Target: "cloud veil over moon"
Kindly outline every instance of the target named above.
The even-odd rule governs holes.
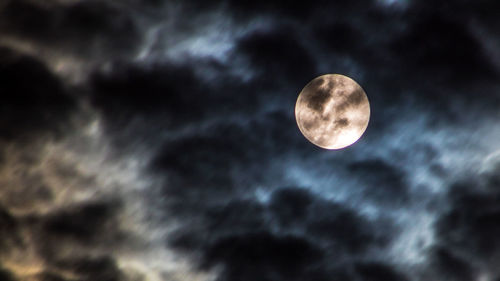
[[[236,1],[98,0],[0,0],[0,249],[0,280],[15,281],[360,281],[500,281],[500,227],[500,65],[499,4],[494,1],[455,0],[431,4],[408,0],[303,1],[295,3],[278,0]],[[295,109],[298,94],[309,81],[326,73],[341,73],[356,80],[369,97],[369,124],[360,141],[346,150],[323,150],[310,144],[297,128]],[[339,119],[338,126],[352,121]]]

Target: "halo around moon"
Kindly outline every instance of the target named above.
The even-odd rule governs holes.
[[[311,142],[320,147],[327,149],[341,149],[351,145],[357,141],[364,133],[368,125],[370,117],[370,106],[366,94],[359,84],[352,79],[346,76],[338,74],[327,74],[318,77],[309,82],[300,93],[295,106],[295,115],[298,126],[303,135]]]

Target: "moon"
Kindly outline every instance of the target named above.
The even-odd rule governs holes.
[[[359,84],[352,79],[346,76],[338,74],[327,74],[318,77],[309,82],[300,93],[297,100],[295,108],[295,115],[298,126],[303,135],[312,143],[324,149],[341,149],[351,145],[357,141],[364,133],[368,125],[370,117],[370,105],[366,94]]]

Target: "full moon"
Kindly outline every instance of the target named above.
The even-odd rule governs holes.
[[[346,76],[338,74],[326,74],[318,77],[309,82],[300,93],[295,106],[295,115],[298,126],[303,135],[312,143],[322,148],[329,149],[341,149],[351,145],[357,141],[363,134],[367,128],[370,117],[370,106],[366,94],[359,84],[350,78]]]

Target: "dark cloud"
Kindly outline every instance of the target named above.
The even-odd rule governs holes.
[[[207,265],[208,266],[218,263],[223,263],[225,267],[220,280],[253,280],[257,279],[264,280],[298,280],[309,279],[313,270],[309,269],[310,265],[319,261],[322,257],[321,251],[306,241],[305,239],[291,236],[277,237],[269,233],[252,233],[240,236],[231,236],[223,238],[219,240],[207,250],[204,258]],[[325,280],[325,276],[318,276],[319,278],[310,280]]]
[[[53,272],[46,271],[36,275],[34,280],[41,281],[66,281],[70,280],[87,281],[95,280],[110,281],[128,280],[121,272],[112,258],[105,256],[100,256],[96,257],[76,257],[56,262],[55,268],[64,270],[67,274],[60,274]],[[74,277],[69,278],[67,272],[71,272]]]
[[[118,209],[116,203],[108,202],[93,202],[82,205],[60,210],[44,218],[36,218],[41,222],[33,227],[38,231],[36,239],[39,243],[37,245],[39,254],[47,261],[62,268],[66,267],[64,260],[68,259],[62,254],[64,249],[72,249],[73,255],[85,258],[87,254],[85,248],[89,247],[94,248],[111,248],[116,247],[128,240],[125,232],[121,230],[117,221],[116,217]],[[85,264],[85,260],[80,261],[76,261],[75,270],[79,270],[79,268]],[[86,272],[76,272],[82,274]]]
[[[48,133],[59,136],[68,125],[68,119],[76,109],[76,101],[68,94],[60,80],[48,70],[44,64],[33,57],[24,55],[5,48],[0,48],[0,58],[2,65],[0,69],[0,92],[2,97],[0,121],[0,137],[5,141],[13,141]]]
[[[217,130],[217,135],[205,137],[201,136],[188,139],[173,143],[167,147],[159,156],[155,162],[155,166],[167,171],[173,172],[181,178],[183,184],[198,184],[210,186],[216,186],[220,189],[232,189],[232,181],[231,177],[228,173],[236,164],[245,165],[246,161],[251,160],[253,153],[246,150],[244,144],[252,140],[246,139],[245,132],[242,128],[231,126],[226,129]],[[240,139],[242,143],[235,141]]]
[[[496,223],[500,216],[500,212],[495,208],[498,204],[498,194],[478,192],[472,190],[478,185],[474,184],[464,190],[459,190],[465,186],[454,186],[450,189],[452,201],[452,209],[444,216],[440,220],[438,226],[439,233],[441,238],[445,244],[451,247],[460,249],[469,253],[479,259],[487,260],[497,255],[500,244],[496,242],[496,238],[500,231]]]
[[[105,202],[101,203],[92,203],[81,206],[75,207],[69,210],[62,210],[48,217],[43,223],[43,231],[52,237],[66,238],[65,237],[84,243],[95,242],[97,239],[102,241],[103,235],[106,231],[106,227],[115,214],[116,206],[109,202]]]
[[[364,10],[373,5],[370,1],[333,2],[322,0],[316,0],[305,3],[300,1],[292,3],[281,0],[264,1],[264,0],[251,1],[245,0],[243,1],[231,0],[225,1],[205,1],[201,3],[196,2],[187,4],[188,10],[201,12],[205,9],[210,10],[223,7],[229,15],[239,20],[248,20],[260,16],[267,16],[279,18],[286,18],[300,22],[305,22],[308,20],[314,21],[319,20],[323,17],[331,16],[333,15],[338,16],[346,12],[350,14],[354,11],[359,10]],[[327,15],[324,14],[328,11]]]
[[[272,112],[244,126],[239,124],[215,125],[204,130],[200,130],[200,134],[170,142],[159,152],[151,166],[160,173],[168,172],[176,175],[172,180],[179,179],[179,186],[168,186],[168,193],[177,190],[176,194],[181,197],[185,192],[205,192],[201,189],[190,190],[182,188],[184,185],[209,186],[216,188],[206,192],[224,192],[235,188],[232,183],[237,179],[232,177],[232,172],[249,178],[253,181],[265,180],[267,176],[261,173],[261,169],[270,163],[261,155],[283,155],[297,147],[300,139],[296,131],[292,129],[295,124],[292,118],[280,112]]]
[[[404,32],[394,32],[389,41],[380,46],[382,55],[387,59],[382,67],[390,68],[383,79],[384,83],[382,98],[387,99],[384,103],[383,107],[396,103],[414,102],[435,112],[433,124],[458,124],[466,121],[467,115],[462,114],[463,110],[472,107],[476,107],[493,112],[498,107],[499,99],[495,86],[499,73],[487,51],[471,28],[469,23],[453,11],[446,9],[417,10],[415,14],[410,14],[406,19]],[[377,89],[371,99],[378,102]],[[476,99],[478,95],[482,95],[480,99]],[[484,103],[485,99],[490,102]]]
[[[40,43],[47,46],[52,46],[76,55],[95,55],[105,53],[114,57],[121,54],[128,54],[138,47],[138,43],[141,39],[138,27],[135,23],[130,13],[109,2],[103,1],[79,1],[72,3],[61,3],[54,1],[43,4],[34,1],[18,0],[14,1],[7,1],[2,10],[2,17],[0,21],[0,33]]]
[[[367,186],[366,191],[366,198],[371,199],[377,202],[390,205],[394,204],[398,205],[407,203],[409,199],[408,186],[405,180],[406,177],[404,172],[396,167],[391,165],[383,160],[379,159],[374,159],[351,163],[348,167],[349,172],[361,179],[362,183]]]
[[[209,200],[204,208],[199,208],[186,218],[191,218],[170,240],[169,245],[186,253],[195,252],[203,253],[203,258],[199,263],[202,268],[210,268],[220,264],[225,267],[220,280],[233,280],[238,277],[243,280],[253,280],[259,276],[265,280],[331,280],[330,274],[337,276],[343,275],[334,268],[345,259],[353,258],[369,249],[384,246],[387,238],[373,230],[374,225],[360,217],[355,212],[317,197],[305,189],[295,188],[281,188],[274,192],[268,203],[264,204],[249,200],[232,200],[226,204],[212,204],[213,200]],[[174,209],[177,214],[188,214],[184,210]],[[194,208],[186,201],[185,208]],[[200,214],[206,214],[201,217],[195,218]],[[348,278],[349,273],[344,273]]]
[[[14,216],[12,216],[6,209],[2,208],[0,210],[0,254],[8,254],[10,250],[14,247],[23,245],[23,241],[20,235],[20,228],[19,223]]]
[[[67,259],[57,262],[57,266],[62,268],[66,270],[71,270],[81,278],[80,280],[90,281],[91,280],[116,281],[123,280],[123,277],[115,262],[112,258],[105,256],[100,256],[98,257],[93,257],[73,258]]]
[[[12,275],[11,273],[5,270],[1,269],[0,270],[0,280],[11,281],[16,281],[16,280]]]
[[[403,57],[405,62],[414,64],[413,71],[417,70],[419,75],[425,75],[432,81],[438,81],[443,80],[459,87],[461,82],[467,83],[495,79],[498,75],[494,69],[480,45],[462,21],[451,19],[442,14],[428,14],[417,18],[411,26],[410,30],[395,41],[393,47],[395,53]]]
[[[313,32],[314,37],[317,42],[322,46],[326,48],[330,51],[336,54],[347,54],[355,52],[359,52],[361,47],[364,45],[362,40],[363,34],[359,31],[357,27],[352,25],[345,22],[335,22],[331,23],[323,23],[319,25],[314,27]]]
[[[448,280],[456,280],[460,281],[465,280],[473,280],[476,278],[476,274],[474,270],[471,265],[464,260],[454,255],[448,250],[442,248],[433,249],[430,259],[433,267],[442,277]]]
[[[48,272],[44,272],[40,274],[36,277],[41,281],[66,281],[66,279],[59,275],[52,273]]]
[[[450,187],[448,195],[450,199],[451,206],[449,210],[439,218],[436,228],[439,240],[439,244],[433,250],[431,255],[433,264],[437,271],[449,280],[474,280],[478,275],[478,265],[489,270],[494,274],[499,274],[495,264],[490,261],[497,259],[500,245],[497,241],[500,229],[496,223],[500,216],[498,209],[498,184],[491,180],[491,174],[483,174],[483,179],[476,177],[458,181]]]
[[[235,49],[235,56],[245,56],[248,60],[250,64],[257,73],[260,79],[252,82],[258,83],[263,87],[271,87],[282,86],[286,83],[291,83],[298,88],[305,84],[317,74],[314,60],[305,47],[302,45],[300,35],[297,30],[286,26],[281,27],[276,27],[271,30],[258,30],[249,34],[237,41]]]
[[[2,189],[0,216],[0,254],[7,261],[0,273],[2,281],[25,278],[14,265],[17,253],[29,252],[43,266],[31,277],[35,280],[99,280],[106,281],[133,280],[125,267],[136,264],[153,276],[190,279],[190,274],[170,272],[175,265],[162,265],[157,256],[173,258],[168,263],[187,257],[189,272],[214,272],[218,280],[408,281],[425,276],[429,280],[474,280],[486,274],[494,280],[500,273],[493,262],[499,258],[498,172],[492,165],[486,173],[468,169],[496,149],[494,121],[500,104],[498,63],[491,51],[498,43],[497,33],[487,34],[499,26],[493,1],[454,1],[432,5],[413,1],[350,1],[341,3],[319,0],[310,2],[260,1],[164,1],[160,0],[94,1],[46,1],[10,0],[0,4],[0,43],[10,47],[0,49],[0,124]],[[372,109],[371,123],[362,141],[342,151],[323,151],[306,142],[296,126],[293,109],[299,91],[313,78],[326,72],[350,75],[366,90]],[[74,194],[75,200],[61,200],[62,194]],[[134,247],[142,238],[148,247]],[[360,94],[345,105],[360,102]],[[123,224],[138,232],[125,231]],[[336,123],[348,126],[342,118]]]
[[[362,252],[373,246],[383,246],[385,238],[373,231],[371,224],[362,217],[357,215],[355,211],[351,210],[339,205],[320,199],[303,189],[293,188],[283,188],[275,191],[270,201],[269,209],[274,218],[273,221],[285,231],[295,229],[302,229],[306,233],[308,237],[315,237],[314,241],[322,241],[332,249],[339,255],[344,252],[352,254]]]
[[[310,209],[314,203],[314,197],[306,190],[298,188],[283,188],[274,192],[270,202],[270,210],[278,219],[279,223],[284,227],[289,227],[306,219]]]
[[[212,90],[203,84],[201,80],[197,78],[191,66],[175,65],[161,65],[144,68],[128,65],[117,64],[111,73],[95,73],[91,81],[93,88],[92,101],[97,108],[101,109],[110,120],[126,124],[135,117],[140,116],[153,117],[157,115],[166,115],[162,121],[165,127],[175,127],[185,125],[193,120],[199,120],[205,116],[210,109],[205,106],[212,104],[215,107],[210,110],[217,111],[217,101],[212,99],[211,94]]]
[[[409,279],[399,272],[395,271],[394,269],[389,266],[379,263],[360,263],[355,266],[356,273],[365,281],[404,281]]]

